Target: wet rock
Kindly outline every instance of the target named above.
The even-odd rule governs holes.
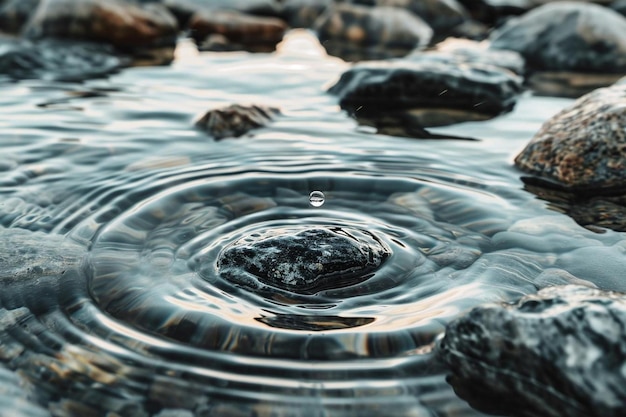
[[[626,187],[626,133],[624,129],[626,122],[626,85],[617,85],[612,87],[599,89],[582,97],[547,121],[535,135],[530,142],[515,159],[515,164],[521,169],[546,182],[562,187],[592,194],[596,194],[608,189],[617,189]]]
[[[459,0],[459,3],[466,7],[473,18],[485,23],[492,25],[496,25],[503,20],[511,16],[515,16],[523,14],[535,6],[531,0]]]
[[[0,74],[7,76],[12,79],[41,79],[65,81],[80,81],[88,79],[102,77],[114,73],[128,62],[117,56],[111,47],[106,45],[83,42],[69,42],[58,40],[45,40],[34,42],[26,40],[4,39],[0,38]]]
[[[189,25],[192,36],[199,45],[201,50],[214,50],[218,49],[237,50],[247,50],[255,52],[267,52],[275,50],[276,46],[282,39],[287,29],[287,25],[283,20],[276,18],[247,15],[236,11],[202,11],[196,13],[190,18]],[[223,46],[219,48],[215,47],[215,36],[221,39],[217,44]]]
[[[286,20],[290,27],[295,28],[312,28],[315,22],[326,10],[330,6],[334,3],[333,0],[284,0],[281,12],[282,18]]]
[[[347,4],[339,4],[329,8],[316,22],[314,28],[322,44],[330,55],[338,56],[346,60],[376,59],[403,56],[415,48],[422,48],[430,42],[433,33],[431,28],[422,20],[408,11],[403,9],[391,7],[369,7]]]
[[[229,137],[238,137],[243,135],[254,129],[266,126],[274,117],[280,113],[277,108],[255,105],[246,106],[235,104],[226,107],[210,110],[195,123],[196,126],[206,131],[212,136],[217,139]]]
[[[519,417],[543,416],[548,417],[622,417],[626,403],[626,375],[622,366],[626,361],[626,295],[582,286],[548,287],[534,295],[525,296],[515,305],[492,305],[476,308],[464,316],[448,325],[445,335],[436,348],[440,357],[448,366],[452,375],[449,380],[456,392],[474,407],[490,413],[499,413]]]
[[[23,26],[30,17],[33,12],[38,6],[41,0],[10,0],[3,2],[5,3],[0,2],[0,32],[15,34],[19,34]]]
[[[626,72],[626,18],[611,10],[594,4],[570,2],[557,2],[539,7],[525,14],[519,18],[513,19],[491,35],[491,47],[497,49],[508,49],[517,51],[523,55],[529,68],[534,71],[540,71],[539,79],[530,78],[529,83],[541,93],[554,94],[562,90],[564,96],[576,96],[602,86],[609,85]],[[578,73],[606,75],[598,79],[593,77],[588,80]],[[614,77],[607,77],[610,73]]]
[[[463,23],[468,19],[469,15],[465,7],[455,0],[377,0],[376,3],[379,6],[400,7],[408,10],[423,19],[434,31],[436,35],[443,36],[447,34],[455,27]]]
[[[356,65],[342,75],[339,81],[329,89],[330,93],[338,95],[341,107],[351,113],[359,122],[377,127],[396,126],[406,126],[408,135],[412,137],[412,131],[432,126],[440,126],[464,121],[488,119],[511,110],[514,106],[521,89],[521,78],[507,70],[490,65],[469,62],[468,59],[452,54],[423,54],[402,60],[387,62],[379,62]]]
[[[246,285],[247,280],[257,280],[265,284],[292,292],[304,294],[314,294],[325,289],[349,286],[369,278],[370,274],[380,266],[390,254],[389,249],[376,238],[367,232],[336,227],[332,228],[317,228],[289,231],[277,235],[245,237],[231,244],[220,253],[217,263],[221,275],[234,282]]]
[[[162,4],[170,10],[176,17],[181,27],[186,28],[189,20],[195,13],[202,12],[212,12],[228,10],[241,12],[242,13],[263,16],[278,16],[280,13],[280,5],[275,0],[162,0]]]
[[[178,31],[178,27],[175,18],[162,6],[157,4],[139,5],[129,3],[119,0],[42,0],[39,6],[32,17],[25,26],[24,31],[25,36],[32,39],[55,37],[83,40],[88,40],[107,43],[123,50],[133,50],[158,47],[174,47]]]

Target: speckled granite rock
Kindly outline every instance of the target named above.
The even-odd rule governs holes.
[[[4,75],[12,79],[41,79],[65,81],[78,81],[106,76],[119,70],[126,62],[115,54],[112,48],[106,45],[82,42],[71,42],[56,40],[45,40],[33,42],[27,40],[5,39],[0,38],[0,76]]]
[[[402,60],[387,62],[375,62],[356,65],[342,75],[339,81],[329,89],[330,93],[338,95],[341,107],[349,112],[360,121],[376,126],[392,124],[395,117],[399,122],[410,127],[425,127],[446,125],[463,121],[488,119],[512,109],[521,90],[521,79],[508,70],[489,65],[473,64],[451,54],[445,58],[444,54],[423,54]]]
[[[195,13],[190,19],[188,24],[192,36],[200,46],[200,50],[212,50],[217,48],[210,47],[212,37],[220,37],[224,41],[219,43],[225,47],[232,50],[243,49],[253,51],[272,51],[282,39],[287,29],[287,24],[282,20],[277,18],[248,15],[235,11],[214,11],[206,10]]]
[[[138,5],[125,2],[121,0],[42,0],[39,6],[25,26],[23,32],[26,37],[33,39],[56,37],[104,42],[125,50],[140,48],[165,47],[174,47],[178,33],[178,26],[174,17],[162,6],[158,4]]]
[[[0,2],[0,32],[15,34],[19,34],[23,26],[42,0],[7,0],[9,1]]]
[[[196,126],[206,131],[212,136],[217,139],[242,136],[253,129],[266,126],[274,117],[280,113],[278,109],[264,106],[254,105],[247,106],[235,104],[230,106],[214,109],[209,111],[196,122]]]
[[[626,372],[623,365],[626,361],[626,295],[580,286],[548,287],[534,295],[525,296],[516,305],[494,305],[479,307],[448,325],[445,335],[436,348],[440,357],[448,365],[452,375],[449,380],[456,392],[473,406],[484,411],[518,417],[622,417],[626,408]]]
[[[626,18],[609,9],[589,3],[563,2],[556,2],[539,7],[525,14],[520,18],[511,20],[501,28],[495,31],[491,37],[491,47],[498,49],[511,49],[521,53],[531,68],[539,70],[622,73],[626,72]]]
[[[312,294],[328,288],[339,288],[366,280],[373,271],[379,267],[391,253],[382,243],[365,233],[355,230],[345,230],[338,228],[319,228],[298,230],[275,236],[262,236],[254,239],[244,238],[232,244],[219,254],[217,264],[221,274],[230,280],[245,285],[249,275],[268,285],[297,293]]]
[[[420,48],[429,43],[433,33],[431,28],[418,17],[406,10],[392,7],[370,7],[348,4],[339,4],[329,8],[316,22],[314,28],[322,44],[330,54],[348,60],[375,59],[403,56],[415,48]]]
[[[582,97],[546,122],[526,147],[515,159],[515,163],[520,169],[548,182],[552,182],[560,186],[592,193],[607,189],[626,187],[626,118],[626,85],[618,85],[611,87],[597,90]]]

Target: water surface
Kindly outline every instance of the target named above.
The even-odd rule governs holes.
[[[625,240],[622,233],[589,231],[526,191],[512,160],[543,122],[571,101],[525,94],[512,113],[487,122],[467,123],[436,129],[436,133],[475,137],[480,141],[419,140],[380,135],[357,125],[325,90],[349,65],[326,55],[310,34],[295,30],[274,54],[198,53],[184,40],[171,67],[131,68],[109,78],[76,83],[34,81],[1,82],[0,222],[4,245],[0,328],[1,356],[10,369],[16,368],[33,387],[31,397],[59,415],[85,415],[85,410],[114,411],[121,415],[156,415],[164,409],[186,409],[201,415],[370,416],[385,415],[412,416],[482,416],[456,397],[428,350],[447,322],[483,302],[508,301],[551,284],[580,278],[603,288],[626,290],[626,285],[616,280],[624,269]],[[218,255],[235,242],[310,228],[341,228],[367,234],[390,250],[389,258],[366,277],[309,294],[252,281],[229,280],[218,270]],[[280,107],[282,114],[272,125],[241,138],[216,141],[192,125],[207,110],[233,102]],[[309,202],[313,191],[324,193],[324,203],[316,207]]]

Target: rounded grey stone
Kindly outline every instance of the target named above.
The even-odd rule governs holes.
[[[501,28],[493,32],[491,38],[491,48],[513,50],[522,54],[530,68],[540,70],[589,72],[622,73],[626,70],[626,18],[614,11],[594,4],[578,2],[555,2],[538,7],[520,17],[509,21]]]

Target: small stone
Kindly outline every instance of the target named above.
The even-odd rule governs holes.
[[[534,295],[525,296],[516,304],[490,305],[476,308],[447,326],[445,336],[437,345],[436,350],[439,356],[449,367],[451,374],[449,381],[457,393],[474,407],[484,412],[519,417],[623,417],[626,401],[626,372],[622,369],[626,359],[626,295],[577,285],[547,287]]]
[[[250,276],[264,284],[292,292],[303,294],[313,294],[326,289],[343,287],[357,283],[369,278],[370,274],[380,266],[390,254],[390,250],[377,239],[366,232],[336,227],[319,227],[310,229],[290,231],[286,230],[280,234],[245,237],[225,248],[219,255],[217,263],[220,274],[232,282],[245,284]]]
[[[216,139],[222,139],[228,137],[238,137],[243,135],[254,129],[266,126],[280,111],[276,108],[257,105],[250,105],[248,106],[235,104],[226,107],[210,110],[195,123],[196,126],[204,130]]]
[[[189,25],[192,36],[201,46],[200,50],[207,50],[207,47],[202,47],[202,42],[212,35],[219,35],[232,45],[229,50],[239,49],[264,52],[272,51],[282,39],[287,29],[286,23],[282,20],[277,18],[247,15],[236,11],[215,11],[205,10],[196,13],[190,18]]]
[[[328,8],[326,12],[317,20],[314,27],[321,43],[326,49],[330,55],[338,56],[346,60],[375,59],[403,56],[415,48],[420,48],[428,44],[433,34],[432,30],[423,20],[404,9],[392,7],[368,7],[341,3]]]
[[[626,85],[617,85],[607,88],[599,89],[580,98],[571,105],[554,116],[544,124],[525,148],[515,159],[515,164],[524,171],[549,183],[575,190],[593,194],[609,189],[623,189],[626,185],[626,115]]]

